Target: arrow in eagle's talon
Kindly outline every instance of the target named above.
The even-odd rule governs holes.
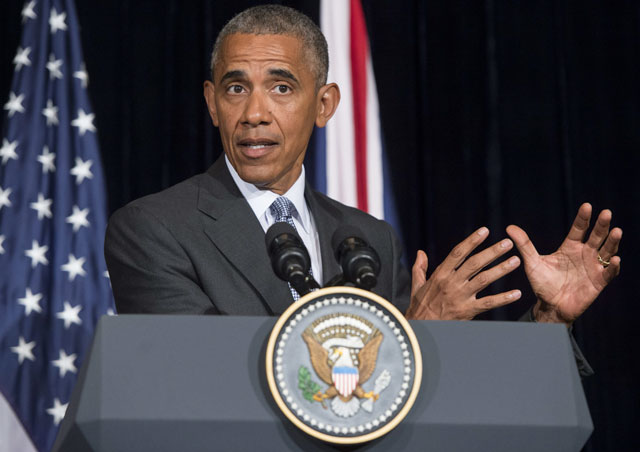
[[[366,398],[373,398],[374,401],[377,401],[379,398],[379,394],[377,394],[372,391],[365,393],[364,396]]]

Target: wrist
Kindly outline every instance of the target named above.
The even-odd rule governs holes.
[[[541,323],[563,323],[569,328],[573,322],[562,317],[554,307],[538,299],[532,310],[532,316],[534,321]]]
[[[404,317],[408,320],[442,320],[436,315],[427,307],[412,303],[407,310]]]

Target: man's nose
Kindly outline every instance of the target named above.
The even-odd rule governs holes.
[[[243,114],[242,122],[249,125],[267,124],[271,122],[271,113],[269,100],[267,95],[259,90],[253,90],[248,97]]]

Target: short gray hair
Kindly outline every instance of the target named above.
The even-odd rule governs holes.
[[[232,34],[249,34],[260,35],[265,34],[284,35],[294,37],[300,40],[314,72],[317,88],[326,84],[329,62],[327,42],[319,27],[306,15],[292,8],[279,5],[262,5],[249,8],[234,16],[223,28],[216,39],[211,56],[211,75],[213,80],[215,67],[218,62],[220,49],[225,39]]]

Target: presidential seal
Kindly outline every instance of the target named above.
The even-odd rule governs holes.
[[[279,408],[299,428],[318,439],[339,444],[354,444],[369,441],[384,435],[400,423],[414,403],[421,383],[422,363],[419,345],[410,326],[402,314],[389,302],[371,292],[349,287],[331,287],[312,292],[290,306],[277,322],[269,338],[266,356],[266,371],[270,390]]]

